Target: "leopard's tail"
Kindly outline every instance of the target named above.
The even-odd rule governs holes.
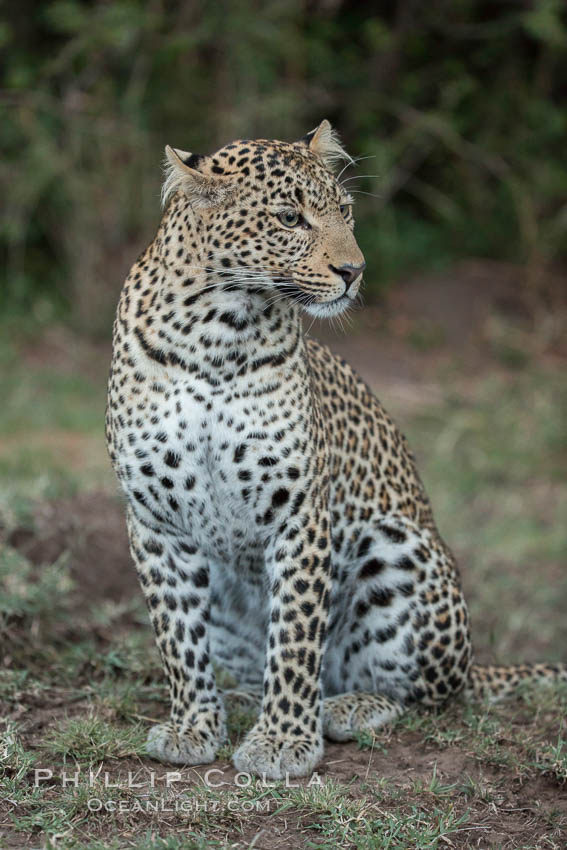
[[[554,664],[535,663],[531,664],[512,665],[506,666],[473,664],[470,669],[469,680],[464,690],[465,696],[472,699],[487,699],[493,702],[510,697],[524,683],[533,683],[537,685],[551,684],[562,681],[567,683],[567,664],[558,663]]]

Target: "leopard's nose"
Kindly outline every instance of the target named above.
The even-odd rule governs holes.
[[[329,268],[336,274],[342,277],[346,285],[345,291],[345,295],[351,286],[360,276],[363,272],[366,266],[365,261],[363,263],[357,266],[351,264],[347,264],[337,267],[329,264]]]

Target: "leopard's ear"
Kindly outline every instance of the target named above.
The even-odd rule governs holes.
[[[195,154],[179,149],[175,149],[168,145],[165,149],[166,156],[164,164],[165,178],[162,188],[161,198],[164,208],[172,196],[181,190],[195,206],[205,207],[217,205],[225,201],[233,189],[226,179],[216,178],[203,173],[199,170],[206,160],[206,156]]]
[[[333,171],[338,162],[345,160],[346,161],[352,162],[352,158],[344,149],[341,144],[339,135],[332,127],[328,120],[324,119],[316,128],[308,133],[298,141],[306,145],[310,151],[319,157],[327,169]]]

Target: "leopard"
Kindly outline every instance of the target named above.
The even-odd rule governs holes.
[[[309,775],[323,757],[324,740],[343,742],[393,723],[412,705],[438,707],[457,697],[499,699],[514,693],[523,682],[567,681],[567,664],[480,665],[474,662],[469,617],[455,558],[440,535],[408,442],[364,381],[349,365],[304,331],[305,317],[323,319],[343,314],[358,298],[366,262],[354,235],[353,198],[337,169],[352,162],[328,120],[294,142],[264,139],[233,141],[208,156],[167,147],[162,217],[156,236],[132,267],[122,289],[114,323],[106,421],[107,446],[124,500],[129,543],[167,680],[171,706],[169,720],[151,725],[146,753],[164,763],[191,765],[211,763],[227,737],[225,695],[216,681],[221,669],[257,701],[256,721],[233,753],[235,768],[271,779]]]

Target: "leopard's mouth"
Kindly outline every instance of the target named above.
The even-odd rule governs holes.
[[[331,301],[323,302],[314,302],[302,304],[303,309],[310,315],[316,318],[331,318],[341,314],[353,306],[354,301],[348,294],[344,293]]]
[[[354,297],[346,292],[344,292],[334,298],[327,300],[318,300],[325,297],[325,293],[320,291],[312,291],[306,287],[294,281],[289,280],[284,283],[284,291],[290,299],[296,303],[309,315],[318,318],[329,318],[340,314],[352,307],[354,302]]]

